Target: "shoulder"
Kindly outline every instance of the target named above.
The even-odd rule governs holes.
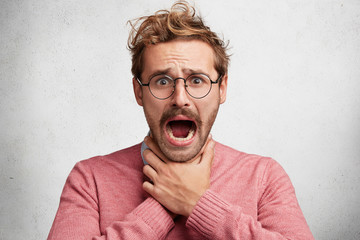
[[[122,170],[137,169],[141,169],[143,164],[142,163],[140,152],[140,148],[141,144],[136,144],[136,145],[114,152],[106,155],[98,156],[93,157],[88,159],[77,162],[74,168],[75,171],[77,169],[84,173],[92,173],[90,174],[99,173],[110,173],[115,170],[124,169]]]
[[[257,178],[263,181],[269,181],[271,177],[282,176],[286,175],[284,170],[277,161],[270,157],[253,154],[246,153],[235,149],[217,142],[215,149],[215,153],[214,164],[216,168],[227,170],[234,169],[239,172],[245,175],[257,176]]]
[[[254,166],[266,168],[268,164],[276,164],[276,161],[274,160],[270,157],[263,156],[255,154],[251,154],[240,151],[233,148],[225,145],[218,142],[216,142],[215,153],[215,158],[216,158],[223,163],[228,163],[232,165],[237,164],[245,165],[249,166],[252,165]]]

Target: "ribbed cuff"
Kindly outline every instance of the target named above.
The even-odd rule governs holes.
[[[149,225],[151,229],[153,229],[156,234],[158,237],[158,239],[164,239],[168,233],[174,226],[175,225],[173,220],[171,217],[164,208],[163,206],[154,199],[150,197],[149,197],[141,204],[135,209],[133,213],[137,216],[143,219],[144,222]]]
[[[216,230],[219,223],[224,216],[229,210],[229,204],[228,204],[216,196],[211,190],[207,190],[203,196],[202,196],[193,210],[187,221],[186,226],[193,229],[209,239],[213,239]]]

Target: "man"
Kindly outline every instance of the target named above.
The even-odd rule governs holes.
[[[132,58],[133,87],[137,103],[142,106],[150,129],[149,135],[144,139],[144,143],[101,157],[97,157],[77,163],[68,178],[63,191],[58,212],[49,235],[48,239],[232,239],[313,239],[296,199],[294,190],[288,177],[282,168],[272,159],[239,152],[212,140],[210,132],[218,111],[219,105],[225,102],[228,77],[227,72],[229,60],[224,42],[206,26],[187,3],[181,2],[174,5],[170,11],[159,11],[154,15],[138,19],[141,26],[133,29],[129,42]]]

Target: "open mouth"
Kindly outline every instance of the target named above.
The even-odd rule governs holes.
[[[171,120],[167,122],[166,127],[166,131],[171,140],[182,142],[188,141],[192,139],[194,136],[196,132],[196,125],[194,121],[190,120]]]

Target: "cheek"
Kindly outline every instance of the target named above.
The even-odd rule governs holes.
[[[200,118],[202,121],[204,125],[202,125],[206,128],[211,127],[214,122],[217,115],[220,104],[219,94],[213,97],[215,98],[211,98],[211,101],[205,101],[201,104],[200,105],[199,103],[197,107]]]
[[[200,114],[205,116],[205,115],[209,116],[214,110],[218,109],[218,108],[220,104],[220,96],[218,92],[211,92],[208,96],[203,99],[200,100],[197,104],[197,108]]]
[[[143,101],[143,105],[144,111],[148,120],[157,121],[160,119],[164,110],[163,104],[162,104],[157,101],[146,99],[147,100]]]

